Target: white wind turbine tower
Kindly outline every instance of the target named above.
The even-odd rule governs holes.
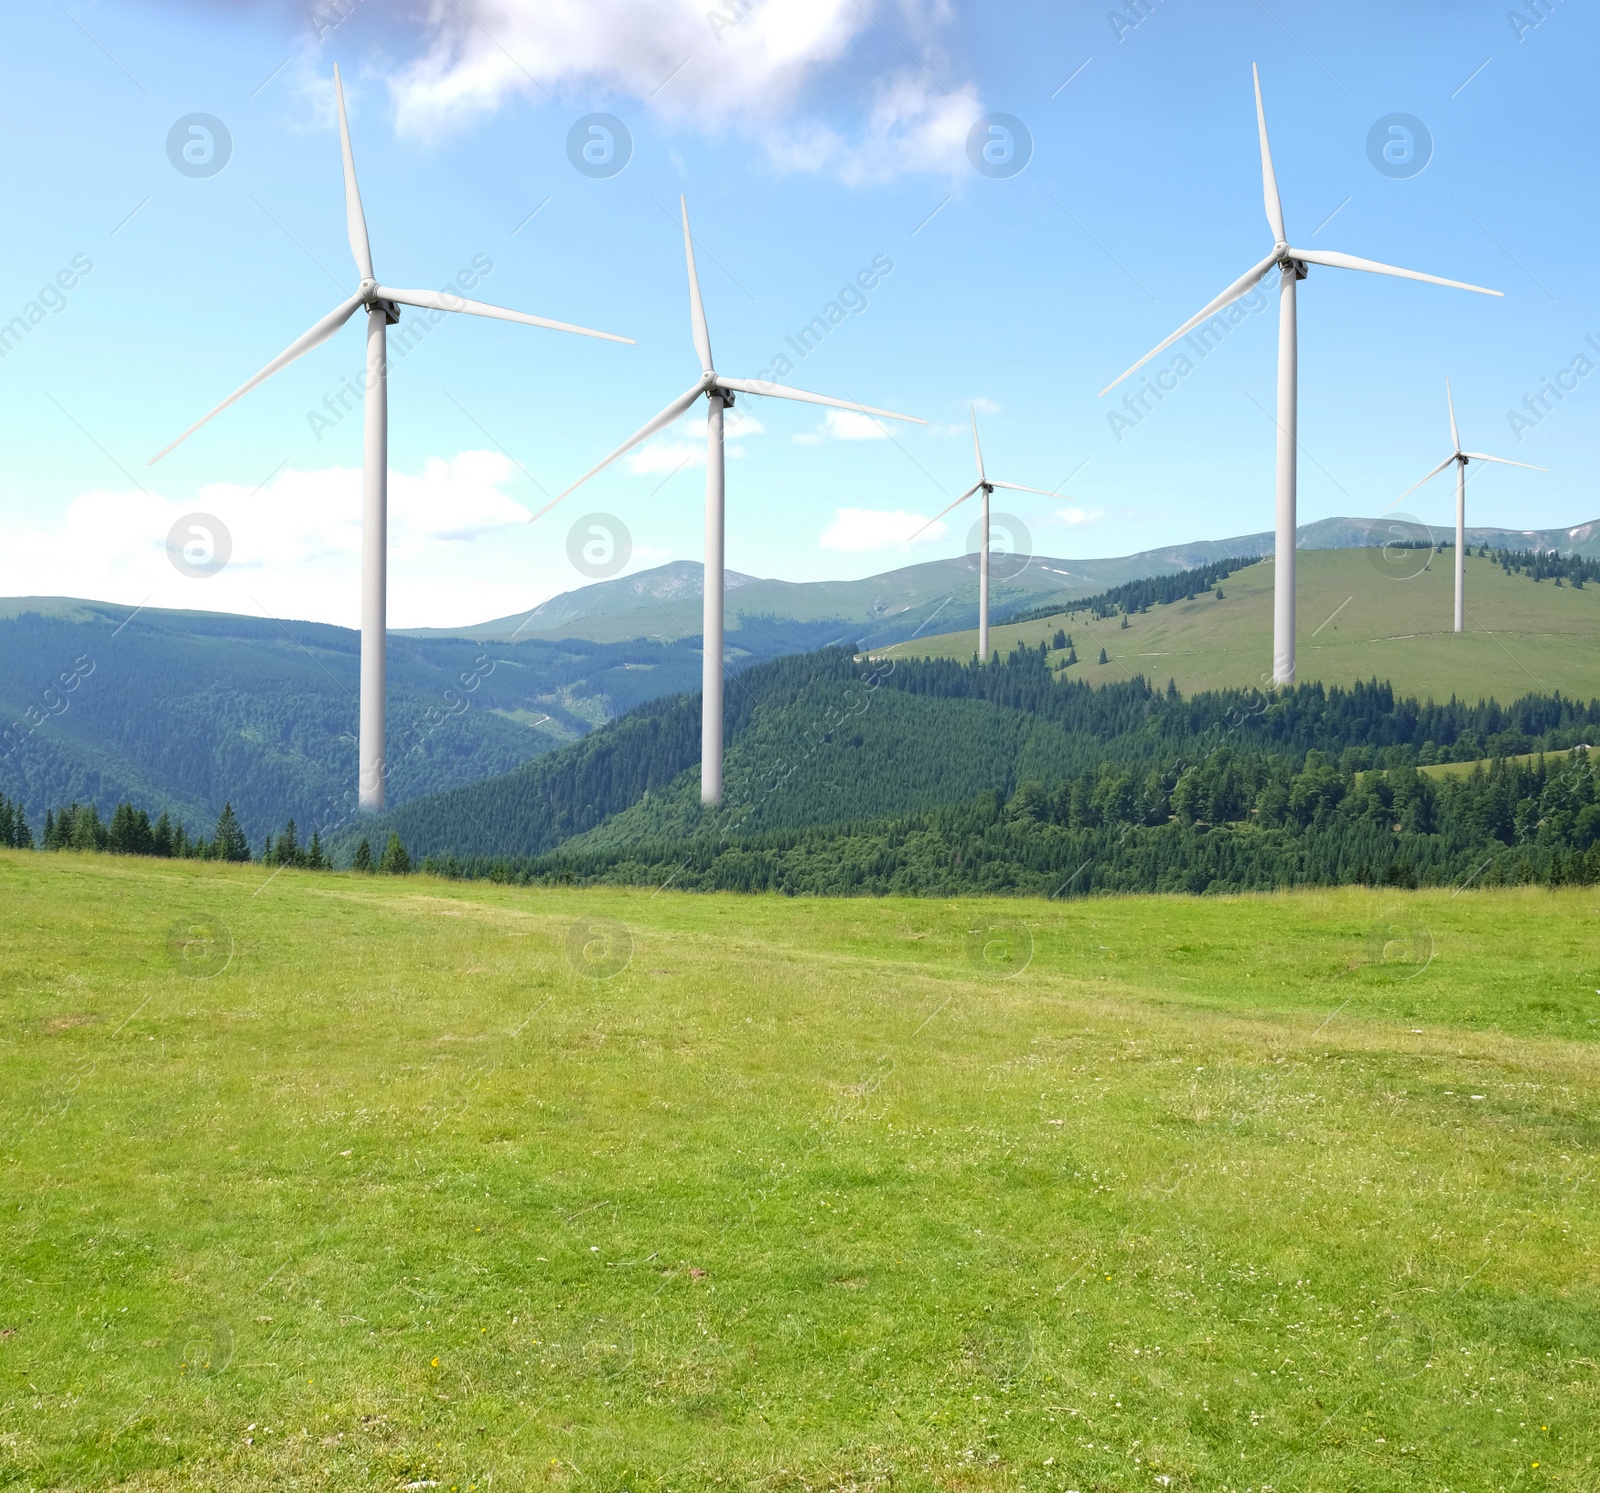
[[[1453,463],[1457,465],[1456,482],[1455,580],[1454,631],[1461,634],[1464,630],[1465,485],[1467,464],[1472,461],[1511,465],[1541,472],[1547,469],[1505,458],[1479,453],[1469,453],[1462,451],[1449,382],[1446,378],[1447,402],[1453,451],[1447,458],[1403,494],[1401,500],[1431,480]]]
[[[634,447],[680,418],[703,394],[708,402],[703,594],[703,681],[701,799],[707,805],[720,804],[722,797],[724,649],[724,534],[725,528],[724,413],[738,393],[777,397],[922,424],[924,420],[764,381],[730,378],[715,372],[707,322],[700,291],[685,201],[680,195],[694,346],[702,364],[702,374],[693,386],[548,504],[534,519]]]
[[[366,224],[357,182],[338,66],[334,70],[343,162],[348,240],[361,278],[356,292],[149,461],[153,465],[243,395],[330,338],[362,308],[367,312],[362,529],[362,614],[360,666],[359,803],[362,810],[377,812],[384,807],[386,766],[385,755],[387,499],[387,327],[400,319],[399,305],[482,316],[627,343],[629,339],[427,289],[391,289],[375,279]]]
[[[1297,473],[1297,351],[1296,284],[1311,264],[1372,272],[1498,296],[1500,292],[1338,252],[1292,248],[1288,243],[1264,117],[1258,72],[1252,64],[1266,215],[1276,241],[1270,254],[1102,391],[1102,396],[1172,344],[1247,293],[1276,267],[1280,275],[1280,296],[1277,436],[1273,683],[1291,684],[1295,675],[1295,565]]]
[[[950,511],[975,494],[982,492],[979,561],[979,636],[977,652],[980,662],[988,662],[990,567],[990,499],[995,488],[1031,493],[1047,497],[1060,497],[1064,495],[988,478],[979,441],[975,403],[971,407],[974,448],[978,481],[916,531],[910,538],[915,538]]]

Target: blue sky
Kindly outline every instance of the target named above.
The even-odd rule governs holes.
[[[1381,512],[1448,451],[1442,382],[1452,378],[1466,445],[1550,467],[1549,474],[1493,469],[1469,488],[1470,521],[1542,528],[1600,517],[1592,463],[1600,379],[1583,376],[1548,413],[1513,430],[1525,396],[1600,350],[1594,254],[1593,10],[1556,0],[1519,25],[1498,5],[1146,0],[1133,7],[760,0],[471,0],[428,7],[359,0],[329,5],[24,0],[10,9],[0,321],[24,315],[46,285],[72,283],[0,358],[0,594],[63,593],[354,622],[360,411],[325,427],[310,418],[363,362],[355,325],[232,408],[154,469],[148,458],[356,287],[344,227],[330,70],[342,65],[377,274],[393,285],[441,286],[479,258],[479,298],[636,337],[633,348],[474,319],[447,318],[393,364],[391,622],[447,625],[512,611],[586,581],[567,558],[568,529],[594,511],[617,515],[632,534],[632,568],[701,555],[701,417],[610,470],[532,527],[521,522],[694,379],[676,201],[688,195],[719,369],[753,377],[875,260],[893,267],[786,379],[794,384],[924,416],[930,426],[865,431],[808,407],[745,400],[730,431],[728,565],[796,580],[863,574],[962,550],[972,520],[962,510],[911,550],[900,539],[972,481],[966,405],[978,400],[992,475],[1071,495],[1010,501],[1043,554],[1098,555],[1271,528],[1276,310],[1267,302],[1138,423],[1115,431],[1097,391],[1267,252],[1249,68],[1259,62],[1290,238],[1503,289],[1504,300],[1321,268],[1301,287],[1301,519]],[[230,533],[228,565],[199,579],[168,563],[167,533],[192,511],[220,516]],[[993,112],[1023,120],[1033,144],[1024,170],[985,176],[968,159],[970,127]],[[619,117],[633,140],[624,170],[585,176],[567,154],[572,125],[591,112]],[[1423,121],[1433,141],[1425,170],[1386,176],[1368,156],[1371,127],[1397,112]],[[168,158],[168,132],[195,112],[223,120],[232,145],[215,175],[183,175]],[[1402,508],[1444,526],[1454,505],[1443,478]]]

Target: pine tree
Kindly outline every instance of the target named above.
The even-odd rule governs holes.
[[[352,866],[355,871],[370,874],[375,870],[371,847],[369,842],[364,837],[357,847]]]
[[[115,809],[106,839],[106,847],[111,853],[146,855],[153,854],[153,837],[148,816],[144,810],[136,810],[131,803],[121,802]]]
[[[397,832],[391,831],[385,850],[378,868],[380,874],[393,875],[402,875],[409,874],[412,868],[410,858],[403,845]]]
[[[1129,626],[1128,615],[1124,613],[1121,619],[1120,628],[1126,630]]]
[[[1103,646],[1100,651],[1098,660],[1099,664],[1104,665],[1109,663],[1108,654]]]
[[[304,863],[298,842],[298,835],[296,823],[291,817],[282,833],[273,841],[269,835],[266,863],[293,867]]]
[[[212,841],[212,856],[217,859],[235,862],[248,862],[251,858],[249,843],[229,801],[218,818]]]
[[[175,854],[174,834],[168,812],[162,811],[152,831],[151,854],[158,857],[169,858]]]
[[[105,849],[109,836],[99,817],[97,807],[92,804],[81,808],[74,806],[70,835],[70,848],[80,851],[99,851]]]
[[[1064,650],[1067,646],[1067,637],[1064,630],[1058,628],[1053,637],[1051,646],[1057,650]]]
[[[325,870],[329,868],[329,862],[320,842],[320,832],[314,829],[312,839],[306,855],[305,863],[308,869],[317,870]]]
[[[1074,665],[1079,662],[1075,649],[1069,641],[1067,657],[1064,663],[1068,666]]]

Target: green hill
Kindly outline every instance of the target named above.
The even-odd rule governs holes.
[[[1391,681],[1397,694],[1440,700],[1513,699],[1527,692],[1559,692],[1588,700],[1600,693],[1600,585],[1576,589],[1505,572],[1493,560],[1470,555],[1466,563],[1466,633],[1453,634],[1453,552],[1415,551],[1417,572],[1399,580],[1376,564],[1377,550],[1301,550],[1297,556],[1297,680],[1347,684],[1374,677]],[[1018,646],[1034,647],[1066,629],[1080,659],[1070,675],[1096,684],[1141,675],[1163,683],[1171,677],[1183,691],[1260,686],[1271,669],[1273,566],[1269,559],[1232,575],[1222,584],[1223,600],[1209,593],[1128,617],[1128,628],[1078,612],[991,630],[991,647],[1004,654]],[[877,651],[881,655],[966,659],[974,656],[975,630],[930,636]],[[1110,662],[1096,663],[1102,647]]]
[[[355,775],[359,638],[354,631],[324,625],[42,598],[9,601],[0,620],[0,795],[21,801],[34,824],[67,802],[94,803],[106,817],[119,799],[129,798],[152,813],[165,809],[196,832],[209,831],[225,801],[232,801],[253,844],[294,816],[304,831],[329,830],[352,816]],[[581,641],[484,645],[467,639],[394,637],[389,641],[389,792],[393,803],[494,776],[579,737],[646,699],[687,689],[700,678],[700,652],[693,643],[637,643],[614,647]],[[779,649],[796,646],[792,632],[768,642]]]

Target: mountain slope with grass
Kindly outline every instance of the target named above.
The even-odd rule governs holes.
[[[1374,677],[1392,682],[1397,694],[1442,700],[1513,699],[1531,692],[1600,696],[1600,584],[1577,588],[1506,571],[1493,559],[1473,553],[1466,558],[1466,633],[1453,633],[1454,551],[1361,549],[1297,554],[1297,680],[1347,684]],[[1098,618],[1081,609],[991,629],[991,648],[1002,652],[1052,643],[1058,631],[1070,634],[1079,663],[1066,667],[1066,649],[1052,650],[1052,663],[1071,677],[1097,684],[1141,676],[1163,683],[1172,678],[1183,691],[1261,686],[1271,670],[1273,564],[1265,560],[1229,576],[1216,591],[1133,615]],[[975,630],[924,637],[879,651],[882,656],[968,659],[976,649]]]
[[[858,581],[790,583],[728,572],[725,579],[729,647],[739,647],[741,632],[766,618],[835,625],[834,635],[819,640],[882,646],[925,633],[976,626],[978,590],[975,554],[919,563]],[[702,568],[698,562],[680,561],[562,594],[528,611],[455,630],[453,635],[480,638],[584,638],[611,643],[635,637],[665,639],[698,636],[701,625]],[[1055,599],[1068,601],[1147,576],[1176,573],[1227,558],[1269,555],[1275,539],[1271,532],[1225,539],[1197,540],[1112,558],[1055,558],[1038,552],[1024,565],[1016,558],[997,559],[992,579],[992,615],[1000,616]],[[1600,556],[1600,521],[1565,529],[1517,531],[1489,528],[1468,529],[1471,544]],[[1339,549],[1383,543],[1394,535],[1394,519],[1332,518],[1301,526],[1297,542],[1303,549]],[[1047,542],[1042,532],[1029,541],[1029,550],[1043,549]],[[417,630],[416,636],[443,635],[436,630]]]

